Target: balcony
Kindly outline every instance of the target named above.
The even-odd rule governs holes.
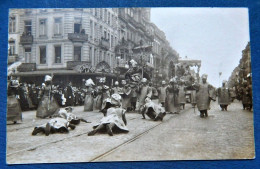
[[[31,45],[33,42],[33,36],[31,35],[22,35],[20,38],[20,44],[23,45]]]
[[[109,50],[110,46],[109,39],[101,38],[100,43],[100,47],[106,50]]]
[[[16,54],[12,55],[8,55],[8,64],[11,64],[17,61],[18,61],[18,55]]]
[[[83,42],[88,41],[88,35],[87,34],[77,33],[69,33],[68,35],[68,39],[74,42]]]
[[[35,71],[36,69],[36,63],[22,63],[17,69],[17,71],[22,72],[26,72]]]
[[[85,61],[68,61],[67,64],[67,69],[70,69],[71,70],[75,68],[76,66],[81,65],[87,65],[91,62]]]

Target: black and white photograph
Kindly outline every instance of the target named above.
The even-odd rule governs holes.
[[[138,7],[128,8],[9,8],[8,41],[6,133],[6,164],[13,164],[91,162],[128,161],[210,160],[255,159],[253,109],[253,100],[248,8],[200,8],[154,7],[150,8]]]

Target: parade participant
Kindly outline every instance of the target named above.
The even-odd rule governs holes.
[[[178,93],[179,98],[179,102],[180,106],[182,106],[183,109],[185,109],[186,97],[186,87],[184,85],[184,80],[181,79],[180,82],[180,84],[178,88],[179,88],[179,95]]]
[[[208,75],[204,74],[202,76],[202,83],[192,85],[195,87],[195,88],[197,92],[196,95],[197,105],[198,109],[200,112],[200,116],[201,118],[208,117],[208,111],[210,107],[210,100],[216,101],[215,100],[215,90],[213,86],[207,83],[207,76]]]
[[[69,123],[70,121],[70,124],[77,125],[81,122],[79,121],[82,121],[86,123],[91,123],[86,120],[82,118],[78,117],[74,114],[72,112],[73,108],[71,107],[67,107],[65,108],[61,108],[58,112],[53,115],[52,114],[52,118],[58,117],[66,119]]]
[[[154,86],[153,85],[151,81],[149,84],[150,89],[151,87],[152,93],[151,99],[153,100],[158,98],[158,92]]]
[[[246,109],[247,109],[251,111],[252,107],[252,89],[248,84],[246,80],[245,82],[244,80],[243,85],[240,90],[240,91],[242,98],[242,103],[244,111]]]
[[[84,109],[84,111],[93,111],[94,101],[94,88],[93,90],[92,86],[95,85],[92,79],[88,79],[87,81],[86,79],[85,86],[86,86],[85,93]]]
[[[145,114],[150,118],[155,121],[159,121],[160,120],[161,122],[166,114],[165,109],[158,104],[155,104],[150,98],[146,98],[145,101],[146,102],[145,105],[140,108],[141,109],[141,113],[143,117],[144,120],[145,118]]]
[[[121,82],[123,86],[122,92],[121,97],[122,95],[122,108],[124,108],[127,112],[131,106],[131,95],[132,91],[130,86],[128,86],[130,85],[126,83],[126,80],[122,80],[122,82]]]
[[[166,112],[175,113],[175,114],[179,114],[180,110],[180,108],[178,98],[179,88],[178,90],[177,82],[175,78],[171,78],[173,79],[170,79],[170,83],[168,87],[166,89],[166,103],[165,108]]]
[[[217,91],[218,97],[218,103],[220,106],[222,111],[226,110],[227,112],[227,108],[230,103],[231,98],[230,95],[230,91],[227,87],[226,85],[227,81],[225,80],[223,80],[222,85],[222,86],[220,89],[219,87]]]
[[[114,93],[121,94],[122,93],[122,89],[123,88],[119,87],[119,82],[117,81],[115,81],[115,85],[114,83],[115,87],[113,87],[111,92],[113,92],[110,94],[116,94]]]
[[[66,106],[73,106],[74,98],[73,93],[72,84],[70,81],[68,85],[66,88]]]
[[[128,130],[126,126],[127,125],[127,121],[125,115],[125,109],[120,108],[121,104],[121,96],[118,94],[113,94],[111,97],[111,99],[106,99],[106,103],[110,103],[105,105],[107,109],[105,115],[100,121],[98,124],[93,127],[95,129],[88,133],[88,136],[92,136],[96,134],[98,132],[103,129],[106,129],[107,133],[111,136],[113,136],[113,131],[117,130],[119,131],[128,132]]]
[[[19,97],[18,92],[18,88],[19,84],[18,80],[11,80],[11,81],[8,85],[8,90],[7,107],[7,121],[14,121],[12,122],[17,123],[18,120],[22,120],[22,114],[20,104],[18,100]]]
[[[59,111],[59,107],[56,101],[53,96],[51,83],[52,79],[52,77],[48,75],[46,75],[45,78],[45,85],[42,89],[39,95],[39,98],[43,97],[42,98],[40,102],[36,113],[36,117],[44,118],[48,117],[52,115],[57,111]]]
[[[25,83],[21,83],[18,87],[18,94],[20,99],[19,100],[22,111],[28,110],[29,108],[29,104],[27,98],[27,93],[25,85]]]
[[[32,135],[37,135],[39,133],[44,133],[47,137],[51,132],[51,134],[56,133],[68,133],[70,127],[73,131],[76,127],[76,126],[72,124],[67,120],[63,118],[58,117],[50,120],[49,122],[42,125],[38,126],[35,127],[32,133]]]
[[[138,96],[137,89],[137,84],[132,83],[130,84],[131,92],[131,100],[130,98],[131,106],[131,110],[134,111],[136,110],[137,96]]]
[[[37,108],[39,103],[38,96],[40,89],[39,91],[39,87],[36,87],[34,83],[33,83],[31,87],[30,98],[31,96],[32,104],[35,105],[33,106]]]
[[[139,103],[139,108],[145,104],[145,99],[148,98],[146,97],[151,98],[152,94],[152,90],[147,84],[147,79],[145,78],[144,77],[141,81],[141,85],[139,87],[138,91],[139,95],[138,99]]]
[[[166,94],[166,90],[167,86],[165,81],[162,81],[162,86],[158,88],[159,100],[159,104],[160,102],[162,106],[165,107]]]

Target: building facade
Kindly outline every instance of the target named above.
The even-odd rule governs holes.
[[[151,72],[151,76],[159,75],[167,77],[173,76],[167,70],[175,63],[178,58],[178,53],[172,49],[163,31],[150,21],[151,8],[76,8],[54,9],[49,8],[47,9],[12,9],[10,13],[9,30],[15,22],[15,28],[16,40],[16,52],[17,56],[23,63],[20,67],[19,72],[17,76],[43,75],[47,73],[57,73],[66,75],[66,73],[75,74],[73,71],[76,66],[83,65],[95,73],[100,72],[110,74],[114,74],[118,67],[123,67],[128,64],[131,59],[134,59]],[[13,36],[10,31],[9,36],[9,43]],[[17,16],[14,23],[12,19],[13,15]]]

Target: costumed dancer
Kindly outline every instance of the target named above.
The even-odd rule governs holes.
[[[165,109],[158,104],[155,104],[150,98],[146,98],[145,101],[146,102],[144,106],[141,107],[141,113],[143,117],[143,119],[145,119],[145,115],[146,115],[150,118],[155,121],[159,121],[160,120],[161,122],[166,114]]]
[[[229,88],[226,87],[226,85],[227,81],[225,80],[223,80],[222,85],[222,87],[217,89],[219,90],[217,91],[218,95],[218,103],[220,106],[222,111],[226,110],[227,112],[227,108],[230,103],[231,99],[230,95],[230,91]]]
[[[18,120],[22,120],[22,113],[19,101],[18,100],[19,97],[18,92],[19,81],[17,80],[11,80],[8,85],[8,89],[7,112],[7,121],[13,121],[15,125],[15,122],[16,124]]]
[[[101,119],[99,123],[93,127],[95,129],[88,133],[89,136],[93,136],[94,135],[98,132],[103,129],[106,129],[107,133],[111,136],[113,136],[113,131],[127,132],[129,131],[127,127],[126,128],[127,122],[125,115],[126,110],[122,108],[121,107],[122,103],[121,102],[121,96],[118,94],[114,94],[111,96],[111,100],[110,98],[106,99],[106,105],[102,112],[104,112],[105,116]]]
[[[44,118],[48,117],[52,115],[56,112],[59,111],[59,107],[57,103],[52,94],[52,84],[51,86],[52,77],[48,75],[46,75],[45,78],[45,85],[43,85],[43,87],[39,95],[40,98],[42,95],[42,98],[40,102],[36,113],[36,117],[43,118]]]
[[[145,104],[145,99],[148,98],[146,97],[151,98],[152,94],[152,90],[147,84],[147,79],[145,78],[144,77],[141,81],[141,85],[139,87],[138,91],[139,95],[138,99],[139,103],[139,108]]]
[[[66,88],[66,106],[73,106],[74,101],[74,97],[73,92],[72,84],[70,81],[68,85]]]
[[[84,106],[84,111],[93,111],[94,103],[94,89],[91,87],[95,85],[92,79],[88,79],[85,83],[86,89],[85,97]]]
[[[179,90],[177,84],[177,82],[175,78],[171,78],[169,83],[170,83],[168,87],[166,89],[166,103],[165,108],[166,112],[175,113],[175,114],[179,114],[180,110],[180,108],[178,98]]]
[[[130,86],[128,86],[130,85],[126,83],[126,80],[122,80],[122,82],[121,82],[123,86],[122,92],[121,97],[122,95],[122,108],[124,108],[127,112],[131,107],[131,96],[132,90]]]

